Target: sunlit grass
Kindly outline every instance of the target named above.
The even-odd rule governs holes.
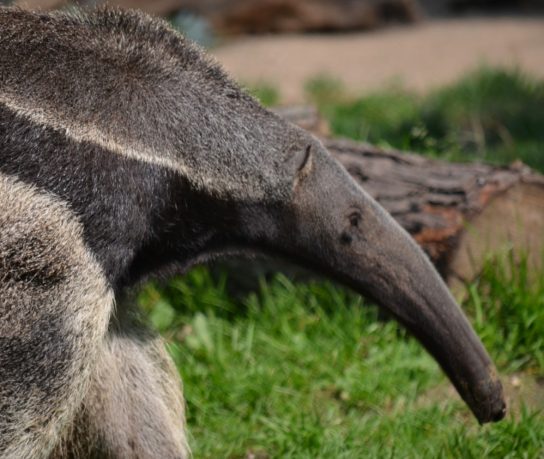
[[[214,278],[206,268],[199,268],[183,279],[175,279],[165,288],[149,285],[140,296],[143,308],[170,343],[170,350],[184,380],[192,442],[196,457],[247,457],[250,452],[259,457],[414,457],[535,457],[544,452],[544,419],[534,405],[496,425],[479,427],[428,354],[395,323],[380,320],[376,308],[363,302],[360,297],[328,282],[294,283],[280,275],[243,298],[234,299],[226,292],[226,277]],[[517,266],[516,274],[490,262],[478,283],[473,285],[465,307],[504,375],[525,368],[535,375],[544,374],[541,357],[544,346],[540,332],[544,326],[544,283],[538,282],[526,290],[523,279],[524,266]]]

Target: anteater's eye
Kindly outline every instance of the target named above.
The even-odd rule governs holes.
[[[358,227],[361,221],[361,214],[358,212],[352,212],[348,217],[350,225],[353,227]]]

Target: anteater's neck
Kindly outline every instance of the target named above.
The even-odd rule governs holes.
[[[17,114],[0,104],[0,172],[37,187],[43,191],[55,195],[68,204],[83,224],[86,243],[99,261],[112,285],[117,288],[121,288],[136,278],[174,260],[189,258],[199,251],[209,235],[193,209],[193,199],[190,192],[175,173],[165,168],[121,156],[91,143],[76,142],[62,133],[35,123]],[[184,247],[178,242],[184,239],[193,241]]]

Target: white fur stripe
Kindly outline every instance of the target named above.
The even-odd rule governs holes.
[[[50,128],[65,135],[70,139],[79,142],[85,142],[93,144],[112,152],[138,161],[171,169],[187,177],[189,176],[187,168],[181,164],[177,163],[144,145],[131,143],[119,140],[107,135],[91,123],[80,123],[72,122],[59,116],[52,111],[33,105],[30,100],[20,100],[4,93],[0,93],[0,102],[16,114],[29,120],[38,125]]]

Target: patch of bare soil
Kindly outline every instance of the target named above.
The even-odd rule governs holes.
[[[304,101],[304,83],[320,74],[336,78],[344,83],[349,92],[359,93],[384,86],[397,81],[409,88],[421,91],[452,82],[468,71],[482,64],[518,67],[536,76],[544,77],[544,17],[530,18],[485,18],[456,20],[432,20],[417,26],[396,27],[374,32],[336,35],[286,35],[246,38],[225,44],[211,51],[235,78],[246,84],[266,82],[278,87],[284,103],[295,103]]]

